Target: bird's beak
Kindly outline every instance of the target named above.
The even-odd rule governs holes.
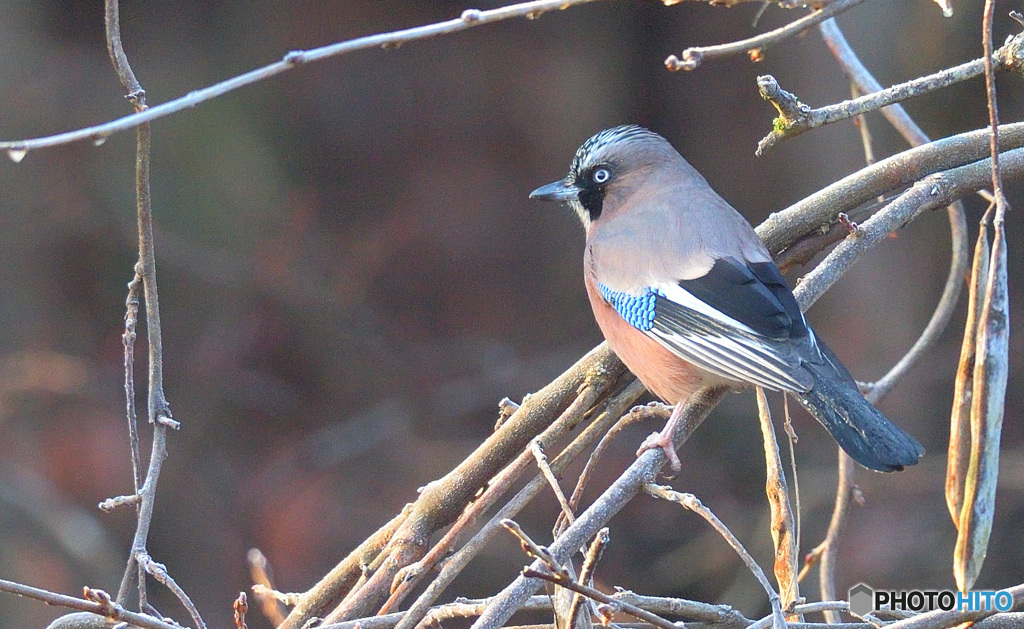
[[[539,188],[530,193],[529,198],[547,201],[556,201],[560,202],[575,199],[581,190],[578,187],[569,183],[564,179],[546,185]]]

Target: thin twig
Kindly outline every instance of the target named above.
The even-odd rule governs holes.
[[[455,469],[439,480],[428,484],[420,493],[408,517],[395,533],[390,543],[378,559],[379,566],[358,590],[354,590],[325,619],[329,622],[365,616],[373,612],[387,599],[399,570],[423,558],[436,531],[456,520],[464,509],[499,471],[521,454],[530,441],[549,426],[553,418],[574,400],[585,382],[601,384],[590,389],[595,401],[611,388],[625,367],[603,343],[542,390],[526,399],[519,410]],[[295,608],[279,629],[300,629],[313,614],[319,615],[327,611]]]
[[[877,161],[874,153],[873,140],[868,124],[868,118],[863,114],[858,114],[854,119],[854,123],[857,127],[860,135],[865,157],[865,164],[869,166]],[[851,98],[856,98],[861,95],[855,83],[851,81],[850,87],[851,89]],[[880,202],[885,201],[880,198]]]
[[[149,464],[145,480],[139,490],[141,500],[138,506],[137,525],[126,570],[118,594],[119,601],[125,597],[133,566],[137,566],[140,609],[146,609],[145,571],[138,560],[140,555],[146,552],[146,543],[152,519],[156,488],[163,460],[166,455],[166,429],[178,425],[172,419],[163,389],[161,328],[157,292],[150,189],[150,130],[148,124],[140,124],[137,131],[136,168],[136,192],[139,238],[139,258],[135,273],[142,276],[147,331],[149,372],[148,395],[148,419],[155,426]],[[112,63],[134,109],[138,112],[146,111],[145,93],[132,71],[122,47],[119,26],[118,0],[106,0],[105,17],[107,43]]]
[[[717,516],[692,494],[677,492],[668,487],[657,485],[651,483],[644,486],[643,490],[651,496],[677,503],[685,508],[698,514],[708,522],[740,557],[743,562],[765,590],[773,611],[773,624],[776,629],[786,629],[786,621],[783,613],[779,595],[774,589],[763,571],[739,540]]]
[[[547,457],[543,450],[543,446],[539,438],[531,442],[529,450],[536,461],[538,467],[551,488],[562,510],[561,514],[571,522],[576,519],[569,504],[548,461]]]
[[[333,568],[312,588],[298,597],[289,616],[311,617],[315,610],[325,609],[336,602],[348,589],[353,587],[363,572],[363,567],[380,554],[412,512],[412,505],[406,505],[403,510],[364,541]]]
[[[446,562],[437,577],[411,607],[396,629],[412,629],[420,624],[430,612],[431,606],[471,560],[475,557],[501,528],[500,522],[505,519],[512,518],[546,487],[546,483],[539,474],[522,489],[491,518],[469,542]],[[630,385],[606,403],[604,408],[598,411],[594,420],[552,463],[553,469],[562,470],[605,433],[611,424],[618,420],[645,390],[642,384],[635,380]]]
[[[990,139],[991,173],[993,190],[997,202],[996,221],[999,221],[1000,208],[1005,212],[1005,196],[1000,203],[1002,193],[1002,176],[999,163],[999,122],[998,103],[995,78],[995,67],[993,60],[992,26],[995,6],[994,0],[985,0],[983,16],[983,28],[984,70],[989,120],[991,130]]]
[[[730,43],[704,47],[692,47],[683,51],[680,58],[674,55],[669,56],[664,62],[669,71],[692,70],[698,67],[705,59],[722,57],[746,53],[755,53],[759,55],[768,47],[801,33],[824,21],[841,13],[859,4],[865,0],[836,0],[817,10],[813,11],[808,15],[775,30],[747,39]]]
[[[610,540],[610,530],[606,527],[600,530],[590,545],[582,563],[578,580],[581,585],[591,585],[594,572]],[[566,619],[566,627],[572,629],[576,627],[575,619],[579,608],[583,601],[583,595],[577,592],[573,598]]]
[[[611,597],[616,601],[623,600],[662,616],[678,616],[691,618],[686,612],[676,613],[679,609],[698,608],[709,608],[716,615],[704,620],[686,620],[686,627],[694,629],[765,629],[773,623],[770,615],[755,622],[745,619],[741,614],[725,605],[713,605],[680,599],[641,596],[628,592],[619,592]],[[433,607],[424,622],[424,626],[436,626],[446,619],[478,617],[493,599],[470,599]],[[381,616],[376,616],[328,625],[322,625],[317,629],[393,629],[403,613],[397,612]],[[1007,612],[996,614],[975,622],[971,629],[1019,629],[1024,623],[1024,612]],[[836,623],[803,622],[799,623],[788,623],[789,629],[878,629],[878,625],[867,622]],[[829,610],[848,611],[848,603],[844,601],[826,601],[796,605],[794,613],[809,614]],[[552,608],[550,595],[531,596],[522,606],[522,611],[538,611],[549,612]],[[557,629],[551,623],[539,625],[509,625],[506,629]],[[650,624],[614,623],[614,627],[625,629],[650,629]],[[958,623],[954,623],[936,629],[945,629]],[[888,619],[888,614],[878,613]],[[908,617],[916,616],[912,613]]]
[[[630,412],[620,418],[615,424],[601,439],[591,454],[578,478],[573,492],[569,500],[570,507],[574,513],[578,508],[584,491],[599,461],[611,443],[620,433],[623,429],[635,423],[653,418],[657,419],[664,423],[670,414],[672,407],[659,402],[653,402],[645,406],[632,408]],[[555,527],[557,534],[561,533],[568,524],[560,513]]]
[[[966,218],[961,202],[957,201],[946,207],[951,233],[951,254],[950,267],[941,297],[926,327],[910,350],[880,379],[868,387],[867,398],[875,404],[890,391],[898,381],[938,338],[949,324],[962,290],[969,257]],[[847,516],[852,495],[856,489],[853,485],[854,467],[845,452],[837,448],[839,458],[836,500],[828,531],[823,542],[812,551],[807,567],[819,559],[821,565],[819,583],[822,599],[835,598],[835,585],[838,542]],[[846,74],[859,91],[865,94],[882,92],[882,88],[849,45],[834,19],[822,22],[820,29],[823,39]],[[912,146],[919,146],[929,142],[929,138],[898,103],[881,110],[882,115],[897,129]],[[839,614],[833,611],[825,612],[826,620],[831,623],[840,622]],[[1012,64],[1004,62],[1008,69]]]
[[[137,494],[117,496],[110,498],[98,503],[97,507],[104,512],[110,512],[118,508],[126,506],[138,506],[141,502],[141,497]]]
[[[146,572],[154,577],[158,582],[162,584],[176,596],[188,612],[196,624],[197,629],[206,629],[206,625],[194,604],[185,592],[168,573],[164,565],[155,561],[146,553],[139,553],[136,557],[137,562]]]
[[[854,467],[851,460],[842,448],[837,448],[838,453],[836,498],[828,529],[824,540],[809,553],[805,566],[800,573],[799,580],[805,575],[816,562],[820,562],[819,581],[819,591],[822,601],[829,601],[836,598],[836,576],[839,540],[846,523],[853,486]],[[867,165],[875,163],[871,137],[867,130],[867,117],[860,113],[855,119],[859,127]],[[833,609],[822,610],[827,623],[841,623],[839,612]],[[858,92],[857,83],[851,79],[851,89],[855,98]],[[834,19],[828,22],[834,25]]]
[[[827,600],[825,601],[799,604],[794,607],[794,612],[802,615],[820,612],[827,614],[831,613],[834,614],[840,611],[849,611],[849,603],[845,601]],[[749,625],[746,629],[766,629],[774,624],[774,615],[768,615]],[[837,626],[830,623],[788,623],[789,629],[797,629],[802,626],[817,626],[823,629],[830,629]],[[865,626],[874,629],[879,628],[865,622]]]
[[[0,590],[9,593],[41,601],[49,605],[59,606],[91,613],[117,621],[124,621],[144,629],[182,629],[181,625],[167,623],[160,619],[145,614],[133,612],[126,609],[106,596],[99,596],[100,590],[85,588],[87,598],[77,598],[22,584],[0,579]]]
[[[128,421],[135,496],[137,497],[143,482],[141,457],[135,401],[134,364],[134,347],[137,336],[136,328],[140,303],[139,294],[142,287],[142,278],[141,271],[137,263],[132,279],[128,284],[128,294],[126,298],[125,330],[122,339],[124,350],[124,357],[126,412]]]
[[[878,91],[874,91],[855,98],[819,108],[812,108],[802,104],[794,95],[781,88],[775,78],[769,75],[758,77],[757,82],[761,96],[773,104],[780,115],[775,121],[772,131],[759,142],[756,154],[760,156],[781,142],[818,127],[849,119],[977,77],[984,73],[984,59],[977,59],[972,61]]]
[[[536,457],[532,445],[539,442],[556,440],[578,423],[595,399],[597,390],[590,384],[584,386],[572,404],[538,437],[531,444],[531,448],[521,454],[510,464],[487,483],[487,488],[481,496],[472,501],[440,540],[418,561],[398,571],[393,582],[390,596],[378,611],[378,615],[388,613],[399,605],[412,590],[449,554],[461,536],[478,521],[480,517],[502,497],[527,469],[532,456]],[[554,477],[551,467],[547,466],[552,478]],[[505,407],[504,399],[498,406]]]
[[[844,273],[859,257],[883,238],[912,221],[925,211],[948,206],[953,201],[984,187],[987,183],[991,160],[985,159],[971,164],[926,177],[914,185],[882,210],[860,225],[862,232],[855,237],[846,239],[831,252],[820,265],[801,279],[795,292],[802,309],[810,307],[835,280],[833,274],[839,272]],[[1002,154],[1007,170],[1017,176],[1024,175],[1024,148]]]
[[[844,529],[854,489],[853,480],[855,468],[851,459],[841,448],[837,448],[838,455],[836,500],[825,539],[811,553],[812,557],[817,557],[820,562],[819,592],[822,600],[833,600],[837,598],[836,585],[836,571],[840,537]],[[835,610],[824,611],[826,621],[830,623],[840,622],[841,618]]]
[[[759,156],[782,141],[818,127],[848,119],[891,106],[902,101],[921,96],[982,75],[988,67],[1021,73],[1021,60],[1024,55],[1024,33],[1008,39],[1004,45],[994,52],[989,47],[987,56],[883,89],[878,84],[867,90],[857,85],[863,95],[835,104],[818,108],[812,108],[801,103],[796,96],[782,89],[771,75],[758,77],[757,82],[761,96],[772,103],[780,115],[775,119],[772,131],[760,141],[756,152]],[[827,40],[835,36],[838,29],[832,19],[822,24],[821,29]],[[830,45],[835,55],[845,54],[849,48],[844,39],[840,44],[837,37],[835,46]],[[842,61],[845,70],[851,65]],[[906,136],[921,136],[918,132]],[[918,146],[922,141],[911,142]]]
[[[501,523],[504,528],[520,540],[523,551],[527,553],[531,558],[540,559],[550,571],[569,572],[558,560],[554,558],[546,548],[536,543],[530,536],[526,534],[518,523],[510,519],[505,519]]]
[[[765,4],[775,4],[780,7],[788,9],[803,8],[819,9],[827,5],[830,0],[771,0],[770,2],[765,0],[662,0],[663,4],[668,5],[676,4],[686,1],[696,3],[708,4],[713,6],[732,7],[743,3],[754,2]]]
[[[443,604],[431,608],[423,622],[424,626],[437,626],[441,621],[450,619],[475,617],[480,615],[491,599],[460,599],[456,602]],[[393,629],[406,616],[406,612],[395,612],[383,615],[379,615],[343,622],[325,625],[319,625],[316,629]],[[524,603],[522,610],[527,611],[552,611],[552,598],[547,595],[538,595],[532,597]]]
[[[537,545],[514,521],[504,520],[502,525],[520,540],[523,550],[530,556],[543,563],[543,568],[527,567],[522,570],[523,576],[543,580],[572,591],[622,612],[647,622],[661,629],[679,629],[673,623],[646,610],[616,600],[611,596],[577,582],[572,576],[571,572],[556,559],[547,548]]]
[[[547,581],[559,586],[577,593],[608,607],[608,616],[615,612],[620,612],[635,617],[661,629],[679,629],[677,625],[646,610],[616,601],[613,597],[593,588],[581,584],[561,574],[552,573],[527,567],[522,572],[524,577]]]
[[[269,78],[299,66],[356,51],[379,48],[396,48],[401,44],[457,32],[474,27],[514,18],[525,17],[533,19],[547,12],[589,3],[596,0],[537,0],[489,10],[466,9],[459,18],[427,25],[352,39],[305,51],[298,50],[287,53],[282,60],[245,73],[205,88],[190,92],[182,97],[106,123],[50,136],[14,141],[0,141],[0,150],[7,150],[13,158],[18,154],[22,158],[27,151],[87,140],[100,144],[112,135],[196,106],[235,90]]]
[[[949,324],[963,288],[965,275],[970,257],[966,218],[961,201],[956,201],[946,209],[951,231],[951,252],[950,267],[942,294],[928,323],[918,339],[908,352],[892,367],[888,373],[869,387],[868,400],[877,402],[889,392],[900,378],[912,367],[935,342]],[[862,93],[879,92],[882,87],[866,68],[849,45],[835,21],[828,20],[819,26],[823,38],[846,74]],[[881,109],[881,114],[895,127],[912,146],[920,146],[931,140],[898,103]],[[1008,51],[1008,56],[1002,60],[1002,65],[1008,69],[1013,67],[1016,56],[1009,53],[1011,47],[1009,43],[1003,48]],[[1018,42],[1012,49],[1019,51],[1021,46]]]
[[[398,607],[408,594],[415,589],[426,575],[432,572],[441,561],[450,554],[460,537],[480,519],[511,487],[528,468],[531,458],[536,456],[532,451],[532,445],[540,441],[555,441],[579,422],[595,399],[596,391],[592,383],[583,387],[576,399],[540,436],[531,443],[531,448],[521,454],[510,464],[489,481],[483,494],[468,505],[441,539],[418,561],[398,571],[393,582],[390,596],[378,611],[378,615],[385,614]],[[553,478],[554,474],[548,466]]]
[[[642,453],[627,470],[620,475],[592,505],[578,516],[576,520],[548,549],[558,561],[565,561],[570,554],[574,553],[604,526],[626,504],[641,491],[644,485],[652,483],[668,459],[661,449],[652,449]],[[539,580],[520,576],[495,597],[491,604],[474,624],[474,629],[496,629],[504,624],[540,586]],[[703,388],[692,396],[682,417],[674,439],[674,445],[677,449],[689,436],[724,396],[728,390],[723,387]],[[533,569],[541,569],[542,565],[535,562]]]
[[[131,456],[133,472],[133,484],[135,493],[131,496],[114,497],[97,505],[102,511],[109,511],[119,506],[131,504],[136,505],[136,517],[140,518],[142,499],[140,493],[143,484],[142,467],[135,400],[134,363],[134,346],[137,335],[136,329],[139,306],[139,293],[143,283],[141,272],[141,264],[136,262],[133,278],[128,284],[128,293],[126,300],[125,331],[121,337],[124,348],[124,384]],[[126,570],[118,591],[117,602],[123,604],[128,595],[130,582],[129,575],[133,573],[133,560],[129,559]],[[114,43],[122,58],[124,54],[120,47],[118,28],[113,28],[108,40],[111,50],[112,60],[118,58]],[[140,592],[140,602],[145,601],[145,579],[140,569],[137,581]],[[117,23],[117,7],[116,2],[113,6],[113,15],[110,19]],[[112,9],[108,3],[108,14]]]
[[[683,619],[687,624],[694,623],[703,623],[716,626],[721,629],[732,628],[736,629],[750,625],[752,621],[743,616],[739,611],[728,605],[717,605],[684,599],[659,597],[640,595],[628,590],[620,590],[612,597],[617,601],[626,602],[661,615]]]

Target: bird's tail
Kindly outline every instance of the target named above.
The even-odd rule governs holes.
[[[830,350],[819,340],[816,344],[825,360],[821,362],[805,362],[804,365],[813,376],[814,384],[809,392],[792,394],[831,434],[838,444],[856,461],[867,468],[884,472],[900,471],[906,466],[916,464],[925,451],[920,443],[885,417],[861,395],[854,380]]]

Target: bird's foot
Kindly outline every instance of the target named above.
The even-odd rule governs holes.
[[[666,434],[666,430],[654,433],[647,437],[640,447],[637,452],[637,456],[639,456],[648,450],[655,449],[661,449],[664,453],[673,471],[678,473],[681,469],[681,462],[676,452],[672,437],[675,428],[667,425],[665,429],[672,428],[672,431]]]
[[[637,456],[650,449],[660,448],[664,453],[673,471],[678,473],[681,469],[681,463],[675,450],[674,438],[680,415],[685,407],[684,403],[680,402],[672,409],[667,422],[662,431],[650,435],[641,445],[638,451]]]

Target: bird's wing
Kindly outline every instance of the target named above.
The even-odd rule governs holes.
[[[802,358],[793,342],[808,337],[813,348],[813,338],[785,281],[771,262],[746,264],[734,258],[718,259],[709,272],[699,278],[661,283],[648,287],[644,293],[638,296],[601,287],[604,298],[632,325],[656,340],[681,358],[728,379],[752,383],[774,390],[808,391],[814,382],[802,364]]]

